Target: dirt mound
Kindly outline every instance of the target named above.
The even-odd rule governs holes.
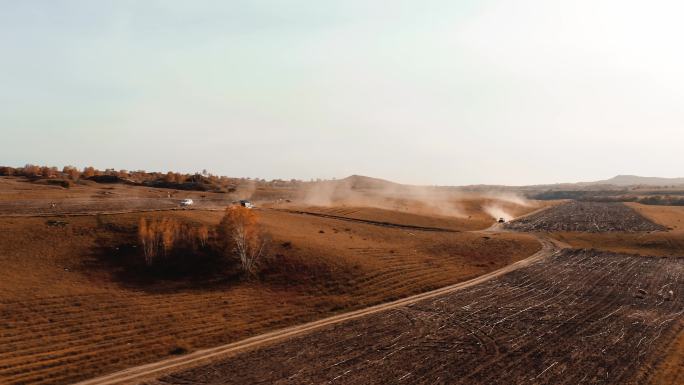
[[[571,201],[517,220],[507,224],[506,228],[519,231],[545,231],[554,232],[567,231],[590,232],[623,232],[656,231],[667,230],[664,226],[655,223],[644,217],[631,208],[621,203],[587,202]]]
[[[358,175],[352,175],[341,180],[333,181],[333,183],[341,183],[346,184],[353,189],[377,189],[396,188],[402,186],[402,185],[382,179]]]

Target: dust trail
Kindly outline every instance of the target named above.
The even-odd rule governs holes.
[[[503,218],[507,222],[511,220],[516,216],[507,211],[499,204],[488,204],[483,207],[484,211],[495,219]]]
[[[508,191],[487,191],[482,193],[482,197],[489,199],[490,201],[481,208],[489,215],[496,220],[502,218],[508,222],[516,217],[515,211],[520,207],[530,207],[535,206],[535,204],[522,196]]]
[[[251,199],[256,191],[257,187],[256,182],[250,179],[248,179],[241,183],[237,186],[235,193],[235,199]]]
[[[495,200],[511,203],[524,207],[530,207],[535,205],[524,197],[520,195],[511,192],[497,191],[490,191],[482,194],[483,197]]]
[[[462,217],[466,216],[459,200],[459,193],[454,191],[436,187],[411,186],[362,177],[351,177],[340,180],[313,182],[305,189],[301,201],[306,204],[317,206],[359,206],[409,212],[418,212],[457,217]]]

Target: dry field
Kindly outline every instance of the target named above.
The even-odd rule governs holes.
[[[604,252],[567,250],[545,260],[474,287],[336,325],[280,343],[241,353],[214,363],[159,378],[153,384],[244,384],[251,383],[288,384],[338,383],[342,384],[439,383],[470,384],[579,384],[643,384],[656,372],[655,368],[667,358],[667,346],[684,326],[680,321],[684,312],[684,296],[679,292],[684,285],[684,258],[648,258]]]
[[[213,225],[220,221],[222,207],[240,197],[235,195],[89,183],[67,188],[27,183],[16,178],[0,178],[0,367],[0,384],[66,384],[201,349],[238,341],[248,337],[443,287],[491,272],[534,254],[541,247],[532,235],[493,229],[492,207],[509,215],[531,214],[511,225],[519,230],[542,231],[572,247],[606,250],[568,251],[477,286],[393,310],[380,312],[214,362],[210,365],[174,373],[156,380],[163,383],[318,383],[328,381],[346,383],[525,383],[625,383],[678,384],[684,375],[682,281],[684,246],[684,208],[639,205],[567,203],[537,213],[542,204],[522,206],[488,197],[463,196],[447,205],[458,207],[458,216],[439,215],[435,205],[355,192],[354,199],[326,207],[295,201],[276,190],[254,191],[265,230],[272,235],[267,261],[257,280],[243,280],[231,272],[207,272],[187,277],[150,277],[131,267],[129,260],[141,257],[134,251],[136,227],[140,217],[174,217],[190,223]],[[178,200],[189,197],[198,201],[194,209],[178,209]]]
[[[245,281],[232,276],[197,277],[184,279],[150,279],[129,271],[123,262],[134,241],[136,225],[140,216],[171,216],[198,223],[217,224],[222,212],[216,211],[227,199],[221,194],[180,192],[118,185],[83,185],[68,189],[30,184],[11,178],[0,178],[0,312],[0,384],[65,384],[168,357],[183,352],[223,344],[268,331],[383,302],[470,279],[529,256],[540,248],[531,235],[470,232],[464,230],[485,228],[492,222],[481,219],[469,221],[356,207],[361,222],[264,208],[259,211],[266,229],[273,237],[269,254],[270,262],[255,281]],[[195,210],[164,210],[177,207],[176,199],[188,197],[209,202]],[[423,231],[416,227],[440,227],[435,231]],[[486,218],[485,214],[472,212],[471,217]],[[50,226],[51,219],[65,223]],[[394,223],[389,227],[375,222]],[[48,203],[56,201],[56,211]],[[151,210],[162,211],[112,213]]]
[[[624,232],[590,233],[586,232],[562,232],[552,233],[553,237],[576,248],[597,248],[622,253],[630,253],[654,256],[684,256],[684,207],[678,206],[652,206],[633,203],[628,203],[629,207],[649,220],[663,226],[667,231],[641,232],[628,231]]]
[[[649,221],[662,225],[665,231],[636,232],[632,231],[594,232],[566,231],[551,233],[552,237],[575,248],[598,249],[618,253],[628,253],[646,256],[652,256],[684,258],[684,207],[678,206],[668,206],[646,205],[635,203],[625,203],[629,207]],[[648,384],[681,384],[684,380],[684,330],[677,336],[672,338],[663,349],[667,353],[658,365],[652,371],[653,375]],[[679,317],[679,326],[674,327],[680,330],[684,327],[684,317]]]
[[[601,233],[606,232],[640,232],[665,230],[664,226],[657,224],[641,215],[633,209],[621,203],[607,203],[571,201],[556,206],[552,208],[520,219],[507,224],[508,229],[519,231],[573,232]]]
[[[374,222],[380,224],[384,223],[400,224],[431,228],[438,228],[459,231],[469,231],[486,229],[492,225],[493,217],[485,211],[488,206],[498,206],[509,215],[516,217],[536,210],[546,205],[552,205],[556,202],[537,202],[533,205],[528,207],[518,205],[508,202],[502,202],[487,198],[465,197],[457,201],[461,212],[460,216],[448,216],[435,213],[435,208],[431,207],[424,208],[416,207],[411,211],[401,210],[393,210],[376,207],[364,207],[348,205],[329,207],[292,205],[277,205],[273,207],[283,210],[317,215],[332,218],[356,220]],[[389,206],[389,203],[380,202],[381,206]]]
[[[0,216],[25,216],[71,214],[98,212],[144,211],[177,209],[181,200],[185,198],[195,199],[201,208],[219,208],[224,207],[237,197],[223,194],[209,192],[183,191],[155,188],[132,186],[121,184],[100,184],[90,181],[83,181],[67,189],[59,186],[27,182],[24,178],[14,177],[0,177]]]

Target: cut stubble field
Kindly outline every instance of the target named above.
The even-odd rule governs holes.
[[[555,206],[551,208],[525,217],[506,224],[506,228],[513,230],[531,232],[537,231],[552,232],[576,232],[591,233],[664,231],[665,227],[652,221],[641,215],[634,209],[621,203],[613,203],[570,201]]]
[[[684,260],[673,258],[648,258],[604,252],[567,250],[542,261],[482,284],[399,308],[330,326],[322,330],[279,343],[245,352],[217,362],[162,377],[149,384],[234,384],[257,383],[288,384],[336,383],[345,384],[434,383],[479,384],[506,383],[567,384],[588,383],[611,384],[641,384],[653,374],[653,368],[667,353],[662,347],[682,329],[681,317],[684,305],[684,296],[671,297],[668,290],[684,285]]]
[[[652,206],[630,203],[629,207],[652,222],[660,224],[666,231],[636,232],[632,231],[624,232],[591,233],[583,232],[572,232],[564,231],[551,234],[556,239],[577,248],[598,248],[615,252],[657,256],[684,256],[684,207],[664,206]]]

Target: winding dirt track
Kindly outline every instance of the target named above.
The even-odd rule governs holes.
[[[341,216],[338,215],[321,213],[307,211],[284,209],[273,209],[273,210],[285,212],[293,214],[307,215],[326,218],[358,223],[368,224],[378,226],[422,231],[443,232],[460,232],[457,230],[440,227],[420,226],[414,225],[391,223],[393,222],[379,221]]]
[[[424,300],[441,296],[480,284],[527,266],[555,254],[560,249],[559,245],[549,238],[538,236],[542,249],[530,257],[474,279],[410,297],[379,305],[276,331],[257,336],[233,343],[212,348],[197,351],[186,355],[128,369],[101,377],[80,382],[77,385],[100,385],[131,384],[138,383],[158,377],[163,374],[208,363],[248,349],[252,349],[306,334],[325,327],[405,306]],[[433,230],[428,231],[452,231],[445,229]],[[381,227],[387,225],[378,223]],[[373,224],[370,220],[365,222]]]

